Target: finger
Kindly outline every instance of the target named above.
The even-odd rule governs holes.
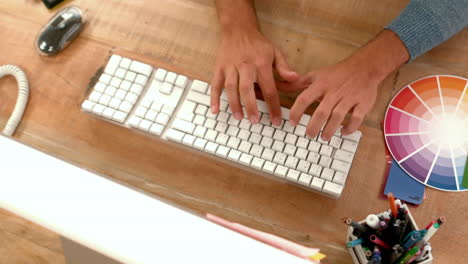
[[[331,115],[324,128],[322,132],[322,139],[325,141],[329,141],[345,118],[347,114],[352,108],[355,105],[347,101],[342,99],[336,106],[333,110]]]
[[[226,71],[225,86],[225,90],[227,95],[230,108],[234,116],[237,120],[239,120],[243,118],[242,110],[239,98],[239,93],[238,91],[239,87],[238,83],[239,75],[237,69],[234,67],[229,67]]]
[[[302,92],[296,99],[292,107],[291,107],[289,120],[291,124],[291,125],[296,126],[304,113],[309,106],[313,103],[320,97],[322,96],[321,91],[312,85],[307,89]]]
[[[273,78],[272,67],[262,67],[258,69],[258,80],[264,99],[268,106],[271,119],[273,125],[279,125],[281,122],[281,114],[279,97],[276,88],[275,82]]]
[[[299,77],[299,74],[292,70],[287,61],[285,57],[281,51],[277,49],[275,49],[275,56],[274,65],[276,70],[281,78],[288,82],[292,82],[296,81]]]
[[[362,104],[356,104],[352,110],[351,116],[349,121],[347,125],[342,129],[342,134],[344,135],[348,135],[354,133],[359,127],[362,123],[367,112],[368,112],[368,108],[366,107]]]
[[[284,81],[276,81],[277,89],[284,92],[296,92],[298,91],[307,89],[311,84],[313,80],[314,73],[312,72],[299,76],[296,80],[292,82]]]
[[[259,116],[254,88],[254,84],[256,81],[256,72],[255,66],[251,65],[244,65],[241,67],[239,67],[239,92],[241,100],[244,105],[246,109],[248,120],[253,124],[259,123]]]
[[[336,105],[339,100],[336,96],[325,96],[323,100],[322,100],[317,108],[312,115],[311,119],[306,130],[307,135],[312,138],[315,138],[319,133],[321,129],[325,124],[329,118],[331,114],[332,110]]]
[[[211,110],[213,114],[217,114],[219,111],[220,101],[220,97],[223,85],[224,85],[224,73],[221,69],[217,69],[211,83],[211,93],[210,100]]]

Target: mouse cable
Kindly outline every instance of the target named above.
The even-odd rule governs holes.
[[[15,105],[14,109],[3,131],[4,134],[8,136],[12,136],[16,129],[23,116],[23,114],[27,104],[29,95],[29,84],[26,75],[19,67],[12,65],[5,65],[0,67],[0,79],[7,75],[12,75],[16,80],[18,84],[18,88],[19,88],[17,101]]]

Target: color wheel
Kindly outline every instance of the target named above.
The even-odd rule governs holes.
[[[384,130],[385,138],[389,151],[402,169],[415,179],[428,186],[445,191],[463,191],[468,189],[468,165],[467,161],[468,141],[468,80],[461,77],[442,75],[426,77],[418,80],[401,89],[392,100],[386,112],[384,123]]]

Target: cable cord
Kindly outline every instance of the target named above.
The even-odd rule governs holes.
[[[4,134],[8,136],[12,136],[16,129],[23,116],[28,100],[29,96],[29,84],[26,75],[19,67],[12,65],[5,65],[0,67],[0,79],[7,75],[12,75],[16,80],[18,84],[18,88],[19,88],[17,101],[13,111],[3,131]]]

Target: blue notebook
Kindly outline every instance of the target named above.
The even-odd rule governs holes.
[[[425,185],[417,181],[410,176],[392,159],[384,192],[385,196],[386,195],[391,192],[393,193],[395,197],[401,200],[418,205],[422,203],[424,196]]]

